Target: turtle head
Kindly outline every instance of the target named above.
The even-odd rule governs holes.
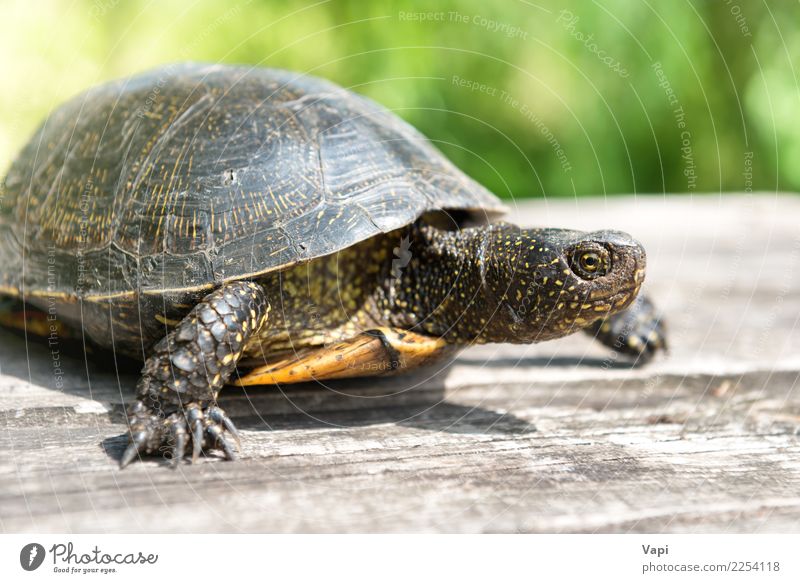
[[[501,325],[511,331],[511,336],[505,339],[512,342],[536,342],[566,335],[588,326],[597,320],[627,308],[637,296],[645,275],[646,257],[643,246],[626,233],[608,230],[586,233],[571,230],[551,229],[524,230],[512,227],[505,236],[493,237],[492,256],[501,258],[495,265],[496,271],[492,287],[497,289],[497,283],[507,288],[500,305]],[[511,257],[506,250],[515,246],[520,250]]]

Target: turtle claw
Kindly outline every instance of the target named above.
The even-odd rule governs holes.
[[[209,405],[204,411],[197,402],[187,405],[186,414],[192,430],[193,451],[192,462],[196,462],[202,450],[221,449],[227,459],[234,461],[237,457],[233,446],[227,436],[232,436],[238,450],[240,440],[238,430],[223,409],[215,405]]]
[[[207,417],[218,424],[221,423],[234,439],[236,444],[237,451],[241,452],[241,441],[239,432],[224,410],[216,406],[210,406],[206,412]]]
[[[193,403],[187,406],[186,415],[191,429],[193,446],[192,455],[192,463],[196,463],[202,449],[204,428],[203,425],[203,414],[202,410],[198,405]]]
[[[124,468],[137,458],[152,451],[159,428],[159,418],[149,410],[141,400],[137,400],[129,407],[128,412],[129,434],[130,434],[129,443],[120,460],[120,467]]]
[[[225,454],[226,458],[232,461],[236,460],[236,453],[230,442],[226,438],[223,430],[219,425],[213,424],[209,424],[206,430],[209,435],[214,438],[215,443],[221,446]]]
[[[170,459],[170,466],[177,467],[186,454],[191,440],[192,463],[196,462],[203,450],[219,449],[229,461],[237,458],[235,450],[239,443],[239,435],[232,421],[222,409],[212,404],[204,410],[199,403],[188,403],[183,412],[176,411],[164,419],[147,410],[142,401],[138,401],[129,408],[130,441],[120,460],[120,467],[124,468],[137,458],[144,455],[159,454]]]
[[[202,451],[203,437],[203,430],[202,423],[198,421],[195,425],[192,433],[193,439],[192,438],[193,445],[191,461],[192,463],[196,463]]]
[[[172,458],[171,463],[172,467],[176,468],[185,455],[187,442],[187,435],[185,423],[181,422],[174,422],[170,425],[173,441],[173,447],[171,453]]]
[[[139,432],[132,435],[128,446],[127,447],[120,460],[120,468],[124,468],[132,462],[136,458],[140,456],[140,453],[144,448],[147,441],[147,435],[143,432]]]

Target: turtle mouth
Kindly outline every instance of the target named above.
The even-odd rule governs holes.
[[[621,289],[613,290],[597,290],[590,293],[590,301],[596,306],[608,306],[610,314],[624,309],[630,305],[636,297],[641,287],[641,281]]]
[[[591,291],[589,295],[589,300],[606,300],[621,296],[628,294],[636,295],[644,280],[645,274],[645,270],[644,266],[637,266],[633,271],[632,278],[619,287],[613,285],[605,286],[601,286]]]

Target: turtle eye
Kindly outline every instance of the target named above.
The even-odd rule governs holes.
[[[571,259],[570,266],[576,274],[586,279],[592,279],[606,275],[610,267],[609,255],[599,250],[594,250],[578,249],[573,254]]]
[[[597,271],[600,265],[600,258],[598,254],[593,252],[588,252],[582,254],[580,258],[580,265],[586,272],[593,273]]]

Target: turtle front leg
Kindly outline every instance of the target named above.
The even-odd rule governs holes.
[[[584,331],[606,346],[618,353],[634,359],[634,364],[643,364],[649,361],[658,353],[667,349],[666,330],[660,315],[648,297],[640,295],[626,310],[598,321]]]
[[[191,443],[193,462],[203,449],[221,449],[229,460],[236,457],[230,437],[238,444],[239,438],[234,424],[216,403],[218,393],[232,374],[247,342],[266,322],[270,310],[262,287],[253,282],[242,281],[227,284],[207,296],[164,338],[155,345],[151,356],[146,360],[137,388],[138,399],[128,409],[130,442],[120,461],[122,468],[141,455],[159,454],[172,459],[174,466],[183,458]]]

